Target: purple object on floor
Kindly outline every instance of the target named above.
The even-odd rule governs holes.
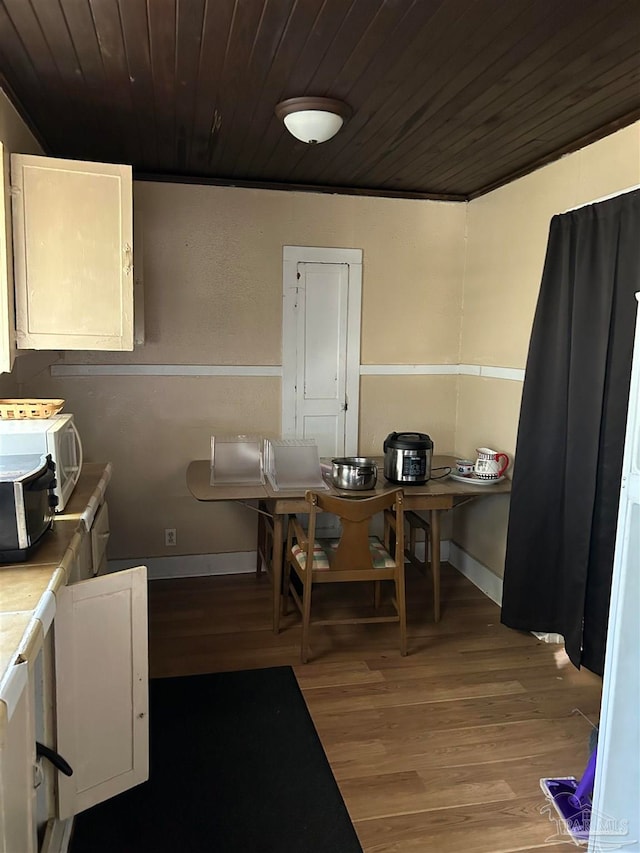
[[[593,788],[595,773],[597,754],[597,749],[594,749],[590,757],[588,764],[575,792],[573,804],[578,807],[582,804],[586,797],[590,803],[590,798]]]
[[[591,802],[585,796],[584,801],[578,799],[577,794],[579,783],[575,778],[540,779],[540,784],[542,789],[553,804],[567,831],[575,841],[580,842],[588,841],[591,818]]]

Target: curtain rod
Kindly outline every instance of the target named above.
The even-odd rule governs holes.
[[[611,194],[573,207],[562,212],[563,214],[577,210],[590,205],[606,201],[630,192],[640,189],[640,184],[635,185]]]

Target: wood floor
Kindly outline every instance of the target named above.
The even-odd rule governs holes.
[[[409,656],[399,657],[396,626],[387,624],[312,628],[312,661],[300,665],[298,614],[289,614],[278,637],[271,632],[270,583],[266,576],[243,575],[150,582],[150,675],[156,677],[292,664],[365,853],[530,853],[541,850],[562,853],[572,849],[546,804],[538,782],[544,776],[581,775],[586,765],[590,732],[599,715],[601,680],[587,671],[575,671],[560,647],[541,643],[532,636],[505,628],[499,621],[499,608],[447,564],[443,566],[441,623],[434,625],[429,582],[408,567]],[[346,592],[322,589],[330,596]],[[327,606],[343,606],[334,598]]]

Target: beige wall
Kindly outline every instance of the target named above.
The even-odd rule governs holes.
[[[456,363],[459,343],[466,205],[157,183],[136,182],[133,203],[143,226],[146,344],[133,353],[64,353],[65,362],[280,366],[281,360],[282,245],[332,246],[363,249],[362,361],[369,364]],[[190,459],[208,457],[210,434],[248,432],[277,437],[280,432],[280,378],[247,377],[135,377],[47,378],[46,372],[22,383],[24,393],[54,394],[66,398],[66,410],[74,412],[90,460],[110,459],[115,464],[110,496],[113,535],[109,555],[115,558],[253,550],[255,515],[238,506],[198,505],[186,491],[185,472]],[[417,429],[431,432],[440,452],[453,450],[456,400],[456,376],[365,376],[361,383],[360,452],[382,454],[382,439],[393,429]],[[176,527],[178,547],[165,550],[163,528]]]
[[[208,457],[210,434],[249,431],[278,436],[280,428],[280,378],[122,376],[50,378],[48,364],[57,357],[69,363],[237,365],[281,365],[282,248],[283,244],[363,248],[362,364],[464,364],[524,368],[551,215],[640,183],[640,125],[635,125],[467,205],[142,182],[134,184],[134,208],[141,222],[144,266],[146,344],[132,353],[40,353],[20,355],[11,376],[0,376],[0,395],[64,396],[67,410],[76,414],[89,460],[113,460],[114,474],[110,495],[113,534],[111,558],[237,551],[254,548],[255,517],[242,507],[200,505],[187,494],[184,475],[189,459]],[[431,433],[437,451],[473,455],[477,446],[489,445],[514,454],[522,382],[466,376],[366,376],[361,377],[360,453],[379,453],[385,435],[393,429],[418,429]],[[455,511],[454,541],[499,575],[503,566],[508,500],[497,496]],[[38,152],[37,144],[0,91],[0,136],[11,151]],[[178,549],[164,549],[163,528],[177,527]]]
[[[462,309],[461,363],[518,368],[525,368],[530,333],[542,272],[550,221],[553,215],[640,184],[640,124],[636,124],[474,201],[469,204],[467,254]],[[513,455],[515,450],[522,383],[476,377],[460,377],[455,450],[462,454],[474,456],[476,446],[489,445]],[[496,497],[489,502],[479,502],[455,514],[454,539],[469,553],[500,575],[503,571],[508,503]]]

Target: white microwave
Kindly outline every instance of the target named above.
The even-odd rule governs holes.
[[[46,419],[0,420],[0,458],[26,454],[50,455],[55,465],[56,486],[53,492],[57,498],[56,512],[61,512],[65,507],[79,479],[83,461],[82,444],[72,414],[58,414]]]

